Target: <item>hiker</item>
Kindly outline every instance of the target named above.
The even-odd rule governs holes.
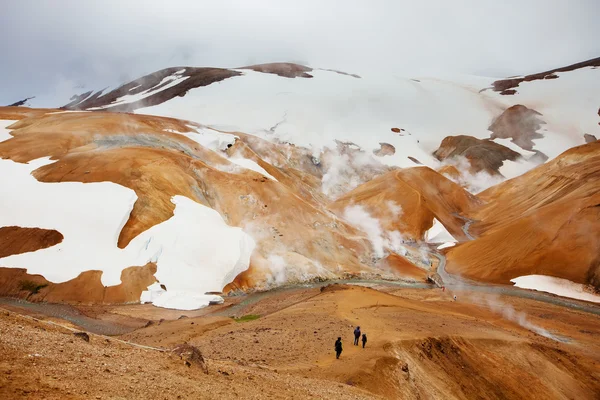
[[[354,335],[355,339],[354,341],[354,345],[358,346],[359,344],[359,339],[361,335],[360,326],[357,326],[354,331]]]
[[[362,346],[364,349],[367,341],[367,338],[366,334],[363,333],[362,336]]]
[[[338,337],[337,342],[336,340],[335,345],[336,359],[340,359],[339,358],[342,352],[342,344],[341,337]]]

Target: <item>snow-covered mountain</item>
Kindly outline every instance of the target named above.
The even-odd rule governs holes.
[[[4,294],[23,294],[23,281],[47,286],[32,298],[58,301],[121,302],[144,300],[169,308],[194,309],[220,299],[211,292],[272,287],[290,282],[358,276],[425,280],[437,263],[430,250],[446,247],[451,261],[489,244],[486,237],[507,228],[495,219],[512,197],[503,195],[517,189],[527,198],[529,190],[543,189],[537,208],[558,201],[550,183],[539,181],[565,164],[574,165],[562,178],[561,198],[580,186],[570,184],[587,169],[585,189],[577,189],[579,203],[561,204],[564,216],[579,215],[571,206],[588,203],[594,191],[598,147],[593,138],[600,137],[600,58],[579,65],[509,80],[475,77],[433,78],[359,75],[286,63],[258,65],[232,69],[179,67],[162,70],[118,87],[78,94],[60,109],[0,108],[0,178],[3,189],[0,217],[0,285]],[[551,267],[546,273],[582,284],[596,284],[593,252],[580,259],[576,274]],[[480,266],[465,266],[472,277],[497,282],[519,277],[502,272],[490,277],[479,272]],[[513,207],[503,222],[520,225],[535,209]],[[516,247],[512,259],[540,260],[523,249]],[[537,252],[556,252],[556,242],[535,243]],[[477,220],[475,238],[463,229],[468,217]],[[559,155],[589,141],[583,150]],[[528,261],[532,271],[516,271],[520,276],[537,269],[536,263]],[[598,226],[587,214],[580,220]]]

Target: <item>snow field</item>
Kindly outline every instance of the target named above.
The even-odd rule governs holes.
[[[6,129],[6,127],[11,125],[16,122],[18,121],[14,120],[0,120],[0,142],[2,142],[11,139],[13,136],[9,134],[10,130]]]
[[[205,292],[218,292],[237,275],[248,268],[250,256],[255,242],[240,229],[228,226],[217,212],[182,196],[174,196],[172,201],[176,206],[173,217],[149,229],[133,239],[124,250],[117,247],[119,233],[126,222],[137,198],[133,190],[110,182],[92,183],[67,182],[57,183],[40,183],[30,174],[34,170],[53,161],[46,159],[38,159],[25,165],[8,160],[0,160],[0,186],[7,189],[0,198],[0,209],[12,211],[0,213],[0,226],[36,227],[57,230],[65,237],[62,242],[49,248],[11,256],[0,259],[0,267],[25,267],[30,274],[40,274],[50,281],[57,283],[68,281],[89,270],[102,270],[102,285],[111,286],[120,284],[121,270],[133,266],[142,266],[151,261],[158,263],[156,277],[169,293],[155,294],[155,304],[166,308],[192,309],[199,308],[219,298],[214,296],[205,296]]]
[[[541,275],[528,275],[511,279],[515,286],[520,288],[546,292],[565,297],[587,301],[596,303],[600,303],[600,295],[593,294],[584,290],[584,285],[573,282],[565,279]]]

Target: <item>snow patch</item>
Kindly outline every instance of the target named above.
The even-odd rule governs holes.
[[[534,148],[544,153],[551,159],[569,148],[584,144],[583,134],[588,133],[600,136],[600,125],[598,125],[598,107],[600,103],[600,70],[587,67],[572,71],[562,72],[557,72],[558,79],[537,80],[521,82],[517,88],[517,95],[503,96],[494,91],[495,95],[500,101],[504,101],[507,105],[522,104],[541,113],[540,117],[545,123],[539,131],[545,137],[534,140]]]
[[[247,169],[257,172],[272,180],[277,181],[277,179],[271,175],[263,168],[254,161],[249,159],[235,157],[237,158],[228,158],[228,160],[235,164]]]
[[[507,179],[511,179],[521,175],[536,167],[539,164],[523,159],[521,159],[516,161],[504,160],[503,165],[499,168],[499,172]]]
[[[212,129],[204,128],[198,128],[188,125],[189,128],[193,130],[193,132],[179,132],[171,130],[172,132],[181,134],[203,146],[216,152],[221,152],[226,150],[230,146],[234,144],[238,137],[232,134],[222,133]]]
[[[513,142],[512,139],[508,138],[494,138],[493,141],[510,149],[520,154],[525,158],[528,158],[537,154],[535,151],[532,151],[526,150],[522,148]]]
[[[528,289],[550,293],[565,297],[587,301],[589,302],[600,303],[600,295],[593,294],[584,290],[584,285],[573,282],[565,279],[542,275],[528,275],[511,279],[515,286],[524,289]]]
[[[491,120],[502,112],[504,106],[495,99],[490,99],[478,92],[482,84],[481,80],[458,84],[439,80],[424,79],[417,85],[409,79],[371,75],[357,79],[326,71],[316,70],[312,79],[307,80],[289,79],[253,71],[245,71],[243,76],[235,77],[204,87],[190,90],[184,98],[177,97],[159,105],[138,110],[139,113],[168,116],[182,119],[200,121],[208,126],[228,126],[230,130],[243,131],[276,142],[287,142],[321,152],[325,148],[336,148],[336,140],[351,142],[368,153],[380,148],[380,142],[388,143],[396,147],[396,154],[384,157],[381,161],[388,165],[407,167],[416,165],[407,158],[411,156],[434,168],[439,164],[431,154],[444,137],[455,132],[467,132],[480,138],[489,137],[488,127]],[[400,127],[412,134],[401,136],[391,131],[391,127]]]
[[[14,137],[10,134],[10,132],[12,130],[5,128],[18,121],[14,120],[0,120],[0,142],[2,142],[10,139]]]
[[[448,231],[440,221],[434,218],[434,223],[432,227],[425,234],[426,241],[429,243],[456,242],[457,241]]]
[[[40,183],[30,173],[36,169],[53,162],[47,158],[32,161],[26,165],[8,160],[0,160],[0,187],[6,188],[0,198],[0,210],[11,210],[0,214],[0,226],[38,227],[45,229],[55,229],[64,236],[64,240],[55,246],[33,252],[10,256],[0,260],[0,266],[27,268],[29,274],[40,274],[50,281],[57,283],[64,282],[75,278],[82,272],[89,270],[103,270],[102,283],[107,286],[120,284],[120,275],[123,268],[136,265],[145,265],[133,262],[123,265],[122,250],[117,248],[117,241],[120,231],[128,217],[137,198],[133,190],[110,182],[92,183],[67,182],[59,183]]]
[[[35,227],[58,230],[65,239],[55,246],[32,252],[14,255],[0,259],[0,266],[26,268],[29,274],[40,274],[51,282],[60,283],[76,278],[80,273],[90,270],[102,270],[101,283],[106,286],[119,285],[122,270],[128,267],[145,265],[149,262],[157,262],[156,279],[168,289],[164,294],[155,284],[140,298],[163,307],[189,310],[201,307],[219,299],[204,293],[220,291],[240,273],[248,268],[254,241],[240,229],[226,225],[219,213],[182,196],[174,196],[171,201],[175,204],[174,215],[170,219],[152,227],[134,238],[124,250],[117,247],[119,233],[127,220],[137,198],[133,190],[110,182],[90,183],[69,182],[41,183],[30,174],[33,170],[53,162],[46,158],[33,161],[28,164],[16,163],[10,160],[0,160],[0,187],[8,188],[0,198],[0,209],[11,211],[0,214],[0,226]]]

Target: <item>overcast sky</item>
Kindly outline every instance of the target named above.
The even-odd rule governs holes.
[[[490,76],[507,76],[536,72],[600,56],[600,0],[343,0],[84,0],[0,0],[0,106],[27,97],[72,90],[73,84],[82,84],[88,89],[101,89],[103,85],[115,85],[165,67],[182,65],[236,67],[254,63],[290,61],[355,73],[381,72],[402,75],[434,75],[438,73],[469,73]]]

